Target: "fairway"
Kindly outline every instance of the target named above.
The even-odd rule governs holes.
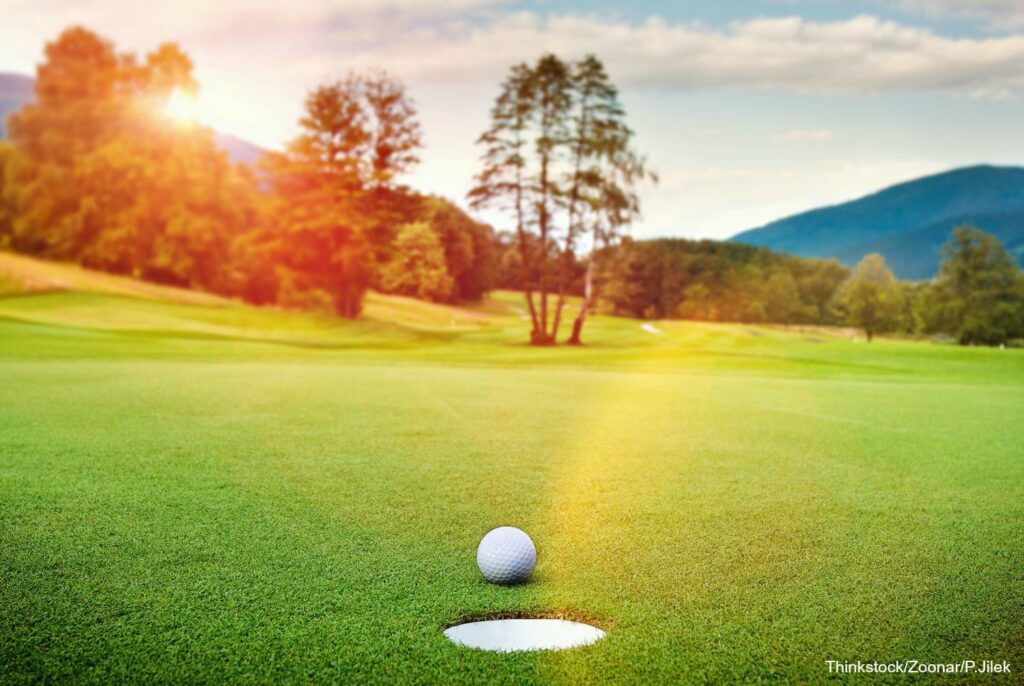
[[[37,274],[29,261],[3,257],[0,329],[0,682],[553,682],[808,682],[828,679],[826,660],[1010,661],[1014,673],[985,676],[985,683],[1019,683],[1024,661],[1024,352],[886,340],[866,344],[838,331],[657,321],[655,335],[634,320],[597,317],[587,324],[585,348],[530,349],[517,295],[503,292],[477,308],[459,309],[373,295],[360,322],[253,308],[72,270]],[[505,613],[563,617],[590,622],[609,634],[594,646],[562,652],[501,655],[455,647],[441,633],[460,619]],[[487,530],[505,523],[526,529],[538,546],[538,567],[528,584],[507,588],[486,584],[475,565],[476,544]],[[967,681],[975,676],[922,676],[918,680]],[[916,677],[890,676],[874,680],[912,683]]]

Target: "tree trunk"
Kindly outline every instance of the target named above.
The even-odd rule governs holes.
[[[540,245],[541,252],[540,259],[540,338],[532,342],[536,345],[547,345],[548,331],[548,206],[548,199],[547,158],[542,160],[541,179],[541,205],[539,215],[539,223]]]
[[[532,327],[531,330],[533,332],[537,331],[537,314],[533,296],[533,292],[531,288],[525,286],[525,292],[524,290],[525,297],[528,307],[528,311],[530,315]]]
[[[551,338],[556,341],[560,325],[562,312],[565,302],[565,289],[564,280],[560,280],[558,295],[555,308],[554,319],[552,327]]]
[[[523,186],[521,168],[516,167],[516,195],[517,233],[521,262],[521,285],[525,294],[531,321],[531,341],[538,331],[538,318],[533,296],[533,292],[530,286],[530,271],[529,244],[526,236],[523,207]],[[519,136],[517,132],[516,141],[516,148],[520,147]]]
[[[566,257],[568,253],[564,253],[559,260],[558,269],[558,299],[555,303],[555,318],[554,322],[551,326],[551,340],[558,341],[558,327],[560,327],[562,322],[562,308],[565,307],[565,283],[567,279],[565,263],[568,261]]]
[[[578,315],[574,322],[571,336],[566,343],[572,345],[582,345],[581,333],[592,298],[593,270],[593,256],[588,257],[584,286],[584,295]]]

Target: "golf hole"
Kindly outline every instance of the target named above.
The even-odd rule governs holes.
[[[605,632],[598,628],[584,623],[562,619],[546,618],[507,618],[478,621],[471,621],[453,626],[444,631],[445,636],[454,643],[460,646],[496,652],[512,652],[546,650],[562,650],[590,645],[605,637]]]

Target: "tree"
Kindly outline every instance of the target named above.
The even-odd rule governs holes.
[[[962,226],[954,229],[953,235],[944,247],[945,257],[928,299],[930,303],[928,316],[930,329],[952,333],[963,345],[972,344],[998,345],[1016,337],[1024,336],[1024,278],[1012,257],[996,237],[969,226]]]
[[[554,169],[568,139],[567,126],[568,113],[572,100],[569,67],[553,54],[547,54],[540,58],[532,73],[533,98],[536,111],[537,128],[534,146],[538,169],[534,184],[534,202],[541,254],[539,275],[540,283],[540,334],[533,342],[540,345],[555,345],[562,303],[558,302],[550,330],[548,305],[550,260],[549,251],[554,244],[555,216],[557,204],[560,200]]]
[[[140,61],[132,54],[117,54],[112,44],[82,27],[70,28],[46,47],[46,60],[38,69],[34,100],[10,117],[10,134],[13,147],[4,193],[10,211],[9,244],[15,250],[79,262],[87,266],[162,282],[216,290],[223,286],[224,269],[232,240],[251,223],[254,208],[252,179],[230,163],[213,138],[212,130],[194,123],[174,121],[164,114],[168,101],[177,95],[195,93],[197,87],[188,56],[172,43],[163,45]]]
[[[380,237],[380,227],[390,224],[393,203],[386,201],[398,192],[396,178],[417,163],[415,152],[420,143],[414,108],[399,83],[381,74],[368,77],[354,76],[318,87],[307,96],[299,134],[282,153],[269,153],[262,162],[273,190],[262,242],[274,245],[278,263],[298,275],[288,279],[287,283],[331,295],[337,314],[354,319],[360,313],[362,300],[371,280],[375,264],[374,239]]]
[[[593,233],[591,250],[616,235],[618,230],[636,216],[640,206],[632,189],[633,182],[647,176],[640,158],[628,148],[632,132],[622,124],[623,113],[615,91],[597,58],[589,56],[577,64],[568,64],[548,53],[531,66],[522,63],[512,68],[493,107],[491,127],[477,141],[484,146],[483,167],[469,196],[474,207],[495,206],[510,212],[515,218],[521,280],[531,319],[531,344],[548,346],[556,342],[567,290],[575,269],[578,238],[585,229]],[[585,312],[577,320],[572,341],[578,343]],[[553,308],[549,307],[549,293],[554,289],[557,295]],[[539,291],[538,303],[534,303],[534,292]]]
[[[802,323],[826,324],[834,322],[831,310],[823,310],[821,302],[831,302],[838,286],[850,272],[835,261],[794,257],[743,244],[708,240],[662,239],[635,241],[626,237],[621,243],[601,248],[587,258],[595,265],[594,282],[599,309],[617,314],[638,317],[675,317],[711,321]]]
[[[453,281],[450,300],[456,302],[480,300],[497,282],[497,262],[494,231],[489,225],[475,221],[455,204],[440,197],[427,197],[424,202],[422,217],[437,235],[443,248],[447,270]]]
[[[844,316],[844,320],[863,329],[868,341],[872,341],[875,334],[893,329],[899,324],[903,307],[901,286],[886,264],[883,256],[877,253],[872,253],[865,256],[856,266],[849,277],[840,287],[836,295],[836,304]]]
[[[395,247],[395,258],[383,268],[381,275],[381,285],[385,291],[443,303],[450,297],[453,286],[453,281],[447,270],[444,251],[437,235],[427,223],[415,222],[404,226],[399,230]]]
[[[528,211],[530,191],[527,181],[527,161],[529,137],[534,118],[532,91],[532,69],[522,62],[512,67],[491,110],[491,125],[476,142],[484,147],[483,168],[475,177],[476,184],[469,194],[470,203],[473,208],[492,206],[512,213],[514,217],[516,245],[518,251],[519,285],[523,290],[531,322],[531,342],[537,342],[543,337],[534,297],[534,282],[532,267],[536,251],[530,242]]]
[[[647,171],[643,158],[630,148],[633,133],[625,124],[625,112],[618,100],[618,93],[601,63],[593,54],[574,65],[572,76],[573,113],[569,146],[571,150],[571,167],[567,174],[568,223],[561,263],[563,269],[557,311],[559,315],[564,301],[564,270],[576,248],[576,241],[589,226],[590,245],[587,254],[583,297],[568,343],[580,346],[587,312],[592,303],[595,252],[600,245],[609,245],[618,239],[623,229],[640,215],[640,203],[633,186],[640,180],[658,180],[655,175]],[[557,336],[557,321],[554,328]]]

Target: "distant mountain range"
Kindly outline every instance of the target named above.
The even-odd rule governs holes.
[[[871,251],[882,253],[897,276],[910,279],[930,278],[936,274],[942,257],[941,249],[955,226],[969,224],[996,235],[1020,262],[1024,262],[1024,168],[981,165],[958,169],[898,184],[854,201],[801,213],[736,235],[732,240],[808,257],[834,257],[851,266]]]
[[[34,78],[20,74],[0,72],[0,139],[6,138],[6,119],[9,114],[19,109],[33,98]],[[216,132],[215,136],[216,140],[228,153],[232,161],[250,164],[254,163],[262,152],[260,147],[250,142],[233,135]]]

